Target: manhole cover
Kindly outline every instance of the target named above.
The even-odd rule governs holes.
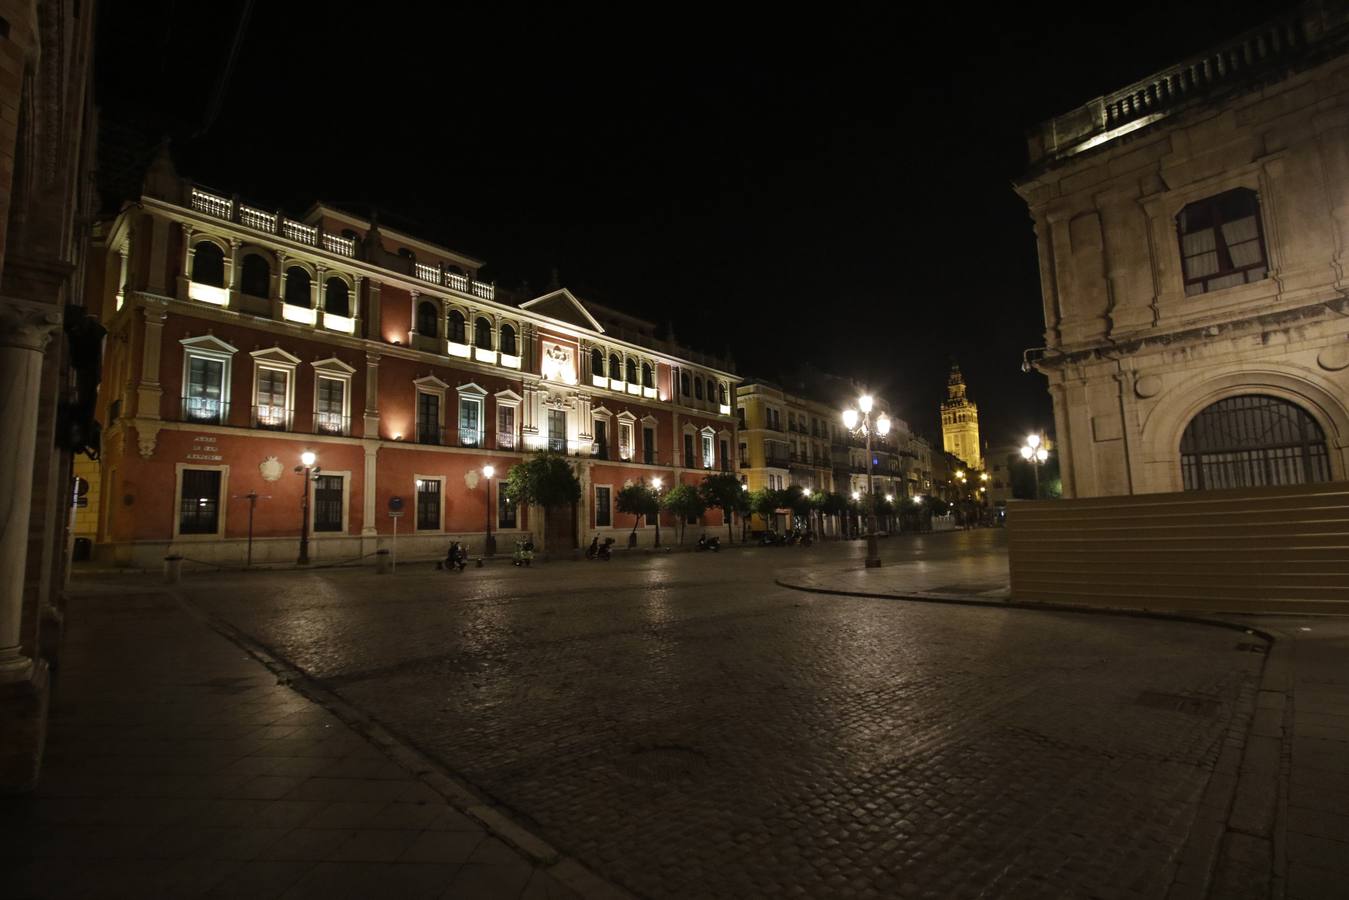
[[[1237,644],[1235,649],[1239,651],[1261,653],[1266,653],[1267,647],[1264,643],[1250,642],[1242,642]]]
[[[622,773],[631,777],[654,781],[671,782],[695,776],[705,770],[707,765],[706,757],[692,749],[676,746],[657,746],[636,749],[616,762],[617,767]]]
[[[1221,711],[1221,703],[1216,700],[1161,692],[1143,691],[1135,702],[1144,707],[1167,710],[1200,717],[1214,717]]]

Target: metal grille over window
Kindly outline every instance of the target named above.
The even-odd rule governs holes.
[[[549,451],[566,453],[566,423],[565,412],[560,410],[548,410],[548,441]]]
[[[1236,189],[1186,206],[1177,218],[1184,272],[1186,295],[1195,295],[1264,279],[1268,270],[1256,192],[1248,189]]]
[[[440,497],[441,481],[428,479],[418,481],[416,486],[417,490],[417,530],[440,530]]]
[[[218,530],[218,520],[221,471],[185,469],[182,473],[182,484],[180,502],[180,517],[179,530],[181,534],[215,534]]]
[[[314,497],[314,532],[338,532],[342,531],[343,491],[343,478],[339,475],[318,475],[315,480]]]
[[[1302,484],[1330,480],[1328,452],[1324,433],[1319,425],[1305,410],[1283,399],[1260,395],[1242,395],[1221,400],[1202,410],[1187,426],[1181,441],[1181,462],[1185,490],[1192,490]]]
[[[611,488],[607,486],[596,486],[595,491],[595,527],[611,527],[612,522],[611,511]]]

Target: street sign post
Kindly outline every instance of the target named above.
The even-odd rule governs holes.
[[[397,528],[398,520],[403,514],[403,508],[404,502],[402,496],[394,496],[389,498],[388,507],[388,515],[393,521],[393,536],[391,558],[391,571],[396,573],[396,550]]]

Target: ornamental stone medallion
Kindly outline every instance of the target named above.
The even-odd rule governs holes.
[[[1135,383],[1135,391],[1138,396],[1142,398],[1150,398],[1156,396],[1162,390],[1162,381],[1160,377],[1155,375],[1145,375],[1138,378]]]
[[[268,456],[259,466],[259,471],[263,479],[268,482],[275,482],[280,479],[284,471],[284,466],[276,456]]]
[[[479,483],[480,475],[478,469],[470,469],[465,472],[464,481],[467,489],[471,491],[476,489]]]
[[[1328,371],[1338,371],[1349,367],[1349,344],[1341,343],[1321,349],[1317,357],[1317,362],[1320,367]]]

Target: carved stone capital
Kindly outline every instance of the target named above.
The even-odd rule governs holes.
[[[151,423],[136,421],[136,429],[139,451],[142,457],[148,459],[152,457],[156,449],[159,426],[155,423]]]
[[[61,309],[52,305],[0,297],[0,347],[14,347],[42,353],[62,324]]]

